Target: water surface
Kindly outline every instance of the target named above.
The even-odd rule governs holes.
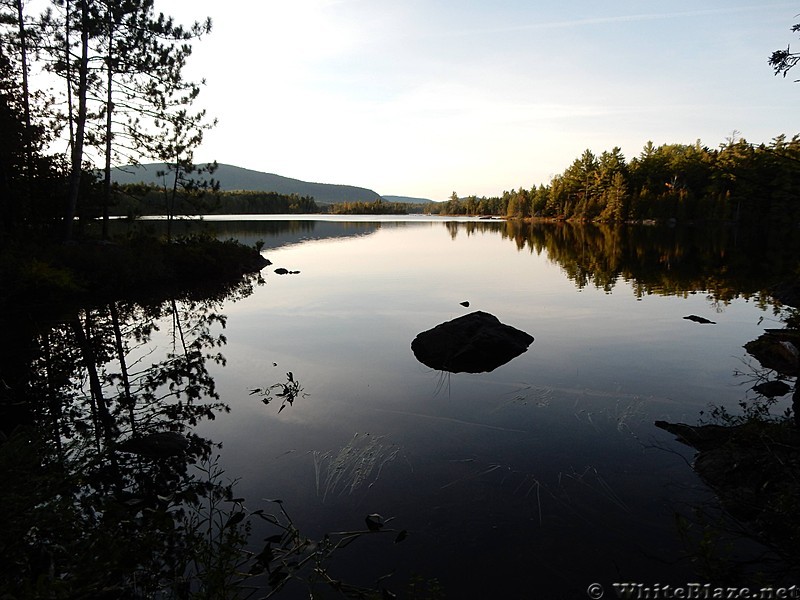
[[[770,275],[736,233],[645,229],[635,232],[557,225],[535,226],[416,217],[410,219],[224,222],[213,224],[218,235],[265,243],[263,253],[274,264],[263,271],[265,281],[250,297],[226,307],[227,366],[213,369],[220,395],[233,409],[197,430],[222,444],[221,462],[252,510],[265,498],[281,498],[298,526],[310,535],[362,527],[365,514],[379,513],[410,534],[405,542],[394,546],[389,539],[361,539],[336,558],[342,577],[365,580],[392,570],[398,586],[412,574],[440,580],[449,598],[582,596],[591,582],[683,583],[698,580],[685,543],[678,533],[674,516],[712,498],[689,467],[693,452],[653,425],[657,419],[695,423],[711,403],[734,409],[748,394],[747,361],[742,345],[776,322],[762,292]],[[474,310],[485,311],[536,338],[527,352],[489,374],[451,374],[433,371],[416,361],[409,345],[417,333]],[[279,413],[279,401],[264,405],[249,391],[286,381],[290,371],[305,393]],[[682,318],[694,314],[717,322],[704,326]],[[278,276],[277,266],[300,273]]]

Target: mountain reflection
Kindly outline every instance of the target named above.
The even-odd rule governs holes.
[[[0,564],[2,577],[13,597],[152,597],[158,593],[181,596],[206,569],[199,554],[223,538],[238,535],[236,528],[216,528],[209,508],[231,497],[230,488],[222,485],[212,458],[213,443],[194,433],[194,426],[228,408],[219,398],[209,366],[226,362],[219,349],[227,342],[223,334],[226,318],[219,310],[224,302],[247,296],[252,290],[252,279],[203,299],[181,298],[150,304],[119,302],[78,309],[49,322],[43,320],[34,325],[5,321],[6,331],[16,331],[16,358],[8,351],[0,368],[2,386],[0,463],[5,479],[0,495],[4,531]]]

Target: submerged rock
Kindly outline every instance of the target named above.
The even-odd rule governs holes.
[[[525,352],[534,340],[532,336],[511,326],[503,324],[493,315],[481,311],[477,311],[438,325],[432,329],[422,332],[412,341],[411,348],[416,358],[430,368],[456,373],[460,372],[477,373],[491,371]]]
[[[684,316],[683,319],[689,320],[697,323],[704,324],[715,324],[717,323],[706,318],[695,315]]]

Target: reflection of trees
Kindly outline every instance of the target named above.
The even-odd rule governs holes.
[[[751,382],[754,395],[740,402],[741,415],[734,415],[720,407],[712,407],[709,421],[698,425],[661,422],[656,424],[698,451],[691,466],[717,498],[717,502],[695,503],[688,512],[676,513],[676,525],[688,551],[687,556],[702,579],[716,585],[791,585],[797,582],[800,548],[800,430],[797,425],[800,406],[800,391],[796,379],[800,369],[800,320],[797,309],[783,315],[791,330],[771,331],[745,346],[762,364]],[[739,297],[756,298],[763,303],[773,296],[788,304],[797,304],[798,286],[779,284],[796,281],[798,248],[797,236],[728,227],[659,227],[594,224],[510,221],[503,223],[474,223],[467,235],[479,228],[498,231],[521,251],[548,255],[580,289],[590,285],[610,292],[620,280],[630,283],[638,297],[651,294],[684,296],[704,290],[713,302],[724,303]],[[780,402],[766,396],[768,389],[789,390],[789,386],[766,385],[791,380],[794,391],[791,402],[782,401],[785,411],[774,411]],[[455,223],[448,231],[453,238],[464,229]]]
[[[779,235],[774,231],[769,235],[722,226],[710,227],[663,227],[568,223],[509,221],[502,223],[452,223],[447,225],[452,237],[464,229],[469,235],[478,230],[498,230],[502,236],[514,242],[518,249],[545,255],[563,269],[566,275],[580,288],[590,285],[610,292],[620,280],[630,282],[637,297],[652,294],[683,296],[705,290],[713,301],[724,303],[738,297],[764,297],[772,286],[793,276],[797,265],[798,240],[796,235]]]
[[[219,312],[223,299],[248,295],[252,284],[245,282],[219,296],[202,300],[183,299],[148,305],[120,302],[79,310],[51,324],[40,324],[32,342],[20,352],[25,359],[26,375],[13,377],[14,387],[4,386],[3,412],[19,418],[1,423],[0,464],[5,479],[0,494],[3,535],[0,544],[0,577],[14,597],[151,597],[162,589],[179,596],[198,557],[198,527],[185,516],[205,498],[225,497],[227,489],[217,481],[203,481],[189,465],[209,462],[212,443],[193,433],[193,426],[223,409],[208,366],[225,361],[220,353],[226,317]],[[2,368],[3,381],[12,380]]]
[[[218,350],[225,342],[224,335],[214,332],[215,326],[225,327],[225,316],[217,312],[220,306],[218,301],[170,301],[160,305],[146,306],[114,302],[100,308],[80,310],[70,320],[45,328],[34,340],[36,354],[25,399],[36,413],[36,423],[47,423],[52,441],[57,447],[64,439],[91,430],[95,450],[101,454],[127,436],[142,435],[154,429],[182,432],[202,418],[211,418],[220,405],[207,400],[218,400],[213,380],[207,369],[208,362],[225,362]],[[146,347],[157,333],[165,334],[171,350],[154,362]]]
[[[714,503],[697,503],[691,506],[690,516],[675,513],[678,531],[700,576],[709,581],[731,585],[793,585],[800,574],[800,518],[800,430],[797,419],[800,406],[800,388],[797,382],[800,358],[796,345],[800,337],[797,329],[771,329],[744,347],[761,366],[746,362],[747,372],[736,371],[737,376],[746,377],[754,396],[748,394],[739,403],[740,412],[734,413],[723,406],[712,405],[707,415],[701,410],[701,423],[697,425],[656,421],[656,426],[673,434],[679,440],[697,450],[692,467],[719,500]],[[796,317],[796,309],[790,309],[782,316],[790,324]],[[792,392],[792,387],[785,382],[794,379],[791,404],[780,398]]]
[[[233,238],[246,245],[253,245],[259,241],[265,242],[263,248],[275,248],[311,239],[323,239],[358,236],[372,234],[380,228],[381,223],[371,222],[331,222],[308,220],[257,220],[235,221],[199,220],[175,220],[172,225],[173,233],[177,235],[189,235],[201,232],[216,236],[219,240]],[[121,220],[112,223],[112,233],[119,235],[128,235],[134,232],[143,232],[155,235],[164,235],[166,231],[166,220],[148,220],[126,221]]]
[[[17,358],[0,364],[0,419],[0,529],[0,588],[11,598],[216,598],[249,597],[255,589],[273,595],[298,581],[310,590],[326,586],[357,597],[384,597],[382,583],[373,589],[346,584],[329,573],[334,554],[363,535],[391,534],[400,542],[406,534],[383,526],[390,520],[368,515],[365,530],[331,533],[316,541],[299,532],[277,499],[283,518],[261,510],[248,511],[242,498],[234,498],[233,483],[225,483],[210,441],[195,434],[194,425],[228,409],[220,400],[209,366],[223,363],[225,316],[219,312],[223,302],[246,296],[253,290],[250,280],[210,297],[174,299],[155,304],[118,302],[72,311],[50,323],[40,322],[33,328],[23,326],[14,337],[20,344]],[[303,393],[301,384],[288,372],[288,382],[262,390],[265,402],[274,397],[282,400],[281,409]],[[248,535],[255,520],[275,530],[260,551],[248,552]]]

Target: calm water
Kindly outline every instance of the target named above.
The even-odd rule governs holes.
[[[394,546],[389,537],[361,539],[337,557],[340,576],[366,583],[391,570],[398,585],[413,575],[440,580],[449,598],[583,596],[592,581],[608,586],[613,582],[682,583],[699,580],[673,517],[711,499],[689,466],[693,453],[652,424],[657,419],[696,423],[711,402],[735,410],[748,391],[742,345],[775,324],[772,313],[758,302],[759,282],[738,290],[708,274],[738,243],[730,232],[717,239],[703,232],[647,231],[642,252],[629,240],[607,231],[590,236],[579,228],[554,227],[545,239],[505,223],[446,222],[421,217],[404,220],[217,222],[218,235],[265,242],[264,254],[274,264],[263,271],[265,282],[248,298],[225,306],[228,365],[213,371],[220,394],[233,410],[197,430],[222,444],[221,462],[252,510],[267,498],[281,498],[298,527],[309,535],[361,528],[369,512],[393,518],[392,526],[410,531],[406,542]],[[409,347],[417,333],[474,310],[483,310],[536,338],[529,351],[489,374],[442,374],[419,364]],[[266,406],[248,391],[285,381],[289,371],[306,393],[279,413],[277,400]],[[691,313],[717,322],[701,325],[682,319]],[[714,289],[692,287],[714,279]],[[275,275],[278,266],[299,274]],[[713,260],[700,266],[698,251]]]
[[[741,400],[753,399],[754,370],[742,346],[779,322],[765,289],[796,271],[797,242],[745,235],[735,229],[612,228],[564,224],[526,224],[417,216],[401,219],[380,217],[225,220],[176,224],[176,230],[199,230],[261,246],[272,265],[262,271],[263,283],[226,300],[170,301],[149,309],[120,301],[31,326],[18,334],[24,351],[9,354],[0,376],[9,377],[16,363],[30,370],[31,398],[60,398],[36,407],[40,430],[53,432],[49,451],[63,461],[67,448],[88,465],[105,465],[105,448],[124,448],[125,440],[150,431],[194,432],[221,445],[218,462],[249,510],[275,511],[277,498],[304,536],[320,540],[325,533],[364,529],[366,515],[377,513],[408,538],[393,544],[394,534],[365,536],[335,553],[330,572],[346,581],[368,586],[392,571],[389,588],[401,593],[413,578],[441,583],[447,598],[585,598],[588,585],[600,582],[612,598],[614,581],[654,585],[715,582],[712,567],[758,556],[761,548],[738,535],[720,542],[726,524],[715,521],[715,497],[691,470],[693,451],[653,424],[657,420],[697,423],[715,404],[737,414]],[[528,351],[488,374],[453,374],[434,371],[416,360],[409,345],[418,333],[478,309],[536,338]],[[87,497],[104,511],[108,489],[125,490],[127,507],[140,502],[175,502],[186,462],[149,462],[123,450],[98,471]],[[93,362],[112,414],[97,416],[87,400]],[[212,419],[197,403],[213,389],[230,409]],[[256,552],[275,531],[257,521],[250,538]],[[281,408],[281,383],[302,387],[294,402]],[[167,386],[199,398],[177,408]],[[132,397],[123,389],[123,355],[132,380]],[[272,388],[273,400],[267,405],[251,390]],[[280,597],[308,597],[299,583]],[[157,230],[165,223],[147,220],[133,227]],[[702,325],[682,318],[694,314],[717,323]],[[224,365],[202,357],[219,351],[227,358]]]

